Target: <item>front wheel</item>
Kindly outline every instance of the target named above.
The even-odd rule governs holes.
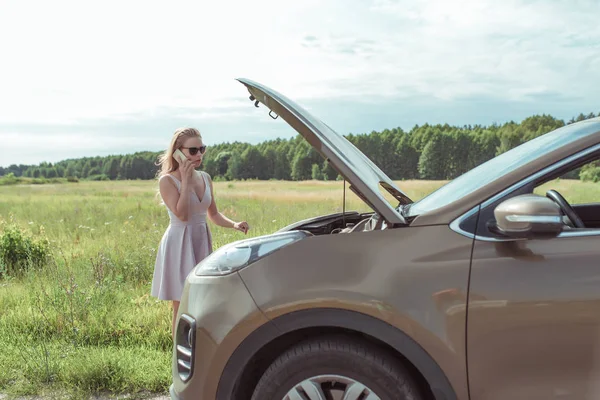
[[[422,398],[414,381],[402,364],[378,348],[344,337],[329,337],[312,339],[294,346],[278,357],[259,380],[251,400],[421,400]]]

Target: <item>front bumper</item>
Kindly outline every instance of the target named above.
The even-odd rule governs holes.
[[[180,399],[177,395],[177,394],[174,389],[174,385],[172,383],[169,388],[169,392],[171,400],[180,400]]]
[[[196,325],[193,342],[190,346],[191,356],[182,360],[181,351],[177,352],[177,345],[187,344],[186,335],[179,334],[179,320],[177,324],[172,362],[172,372],[173,382],[170,388],[171,399],[183,400],[187,399],[206,400],[214,400],[217,396],[217,388],[224,368],[231,355],[247,335],[268,321],[256,305],[238,273],[215,277],[197,277],[193,273],[188,276],[183,292],[179,309],[178,320],[184,315]],[[185,382],[180,375],[182,362],[189,362],[193,364],[191,375]],[[186,343],[179,343],[182,339]]]

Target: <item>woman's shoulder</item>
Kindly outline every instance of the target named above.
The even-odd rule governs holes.
[[[167,174],[164,174],[158,178],[159,184],[160,185],[162,186],[167,185],[173,185],[176,187],[180,186],[179,185],[179,179],[174,175],[169,173],[165,173]]]
[[[158,178],[159,181],[163,180],[168,177],[169,178],[172,180],[179,182],[180,180],[175,174],[171,173],[166,173],[162,175]]]
[[[209,181],[207,182],[212,182],[212,178],[211,178],[210,174],[205,171],[201,170],[203,171],[199,171],[201,174],[205,176],[205,178]]]

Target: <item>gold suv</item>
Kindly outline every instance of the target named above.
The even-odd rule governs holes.
[[[255,105],[264,104],[273,118],[280,117],[301,134],[350,184],[351,189],[374,211],[370,213],[348,212],[317,217],[294,224],[270,235],[243,240],[221,247],[198,265],[187,279],[180,305],[173,352],[171,399],[222,400],[434,400],[600,399],[600,201],[583,204],[568,202],[553,186],[558,178],[600,159],[600,117],[576,123],[537,137],[474,168],[415,203],[396,184],[350,142],[288,98],[256,82],[240,78]],[[383,190],[395,199],[393,205],[385,199]]]

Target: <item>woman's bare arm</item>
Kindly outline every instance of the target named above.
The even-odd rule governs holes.
[[[182,195],[189,193],[189,187],[182,185],[181,190],[181,195],[179,194],[174,182],[170,179],[165,177],[166,178],[161,179],[159,185],[159,190],[164,202],[171,211],[182,221],[187,221],[188,214],[189,195]]]
[[[194,189],[191,183],[191,173],[193,170],[193,165],[188,161],[183,164],[180,172],[182,177],[180,194],[178,193],[177,188],[171,179],[164,178],[160,180],[159,186],[159,190],[164,202],[175,215],[182,221],[187,221],[188,217],[190,191]]]
[[[212,200],[207,212],[210,220],[219,226],[228,228],[232,228],[238,230],[242,232],[247,233],[249,228],[246,222],[237,223],[233,221],[218,211],[215,199],[212,181],[210,175],[206,173],[207,179],[209,183],[212,196]]]

